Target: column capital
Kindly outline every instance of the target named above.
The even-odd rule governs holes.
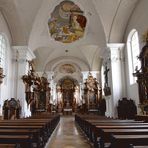
[[[14,52],[13,52],[15,60],[23,61],[26,60],[31,60],[36,58],[35,55],[32,50],[27,47],[29,46],[12,46],[12,48]]]
[[[112,62],[115,62],[123,60],[124,56],[123,55],[123,51],[125,44],[123,43],[110,43],[112,44],[107,44],[107,45],[109,48],[111,54],[110,57]]]
[[[112,50],[119,49],[117,50],[122,50],[124,48],[125,44],[126,43],[110,43],[108,44],[107,45],[107,46],[110,51]]]

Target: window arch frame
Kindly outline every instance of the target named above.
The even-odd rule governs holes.
[[[136,67],[140,68],[140,60],[139,62],[138,57],[140,53],[140,49],[139,38],[138,31],[136,29],[132,29],[129,34],[128,36],[127,43],[127,47],[128,61],[129,77],[130,83],[131,85],[137,82],[135,81],[137,80],[136,77],[133,76],[133,74],[135,71]]]
[[[7,63],[6,65],[7,59],[7,55],[8,45],[9,45],[7,36],[2,32],[0,32],[0,67],[3,68],[3,74],[6,75],[7,71]]]

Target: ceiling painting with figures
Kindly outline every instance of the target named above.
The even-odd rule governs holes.
[[[82,14],[84,13],[74,2],[68,1],[64,1],[57,5],[54,10],[51,14],[51,18],[48,20],[48,24],[49,30],[51,37],[55,39],[57,41],[64,43],[71,43],[77,40],[78,40],[84,36],[85,29],[87,20],[86,21],[86,17]]]

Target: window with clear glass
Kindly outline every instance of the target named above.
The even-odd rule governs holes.
[[[134,84],[136,81],[136,77],[133,76],[133,72],[134,73],[136,68],[140,69],[138,68],[140,68],[140,61],[138,60],[139,52],[140,54],[139,41],[138,33],[134,28],[130,33],[128,39],[128,45],[127,43],[128,47],[128,58],[129,70],[130,84]]]
[[[104,68],[105,70],[104,66],[102,66],[101,71],[101,79],[102,83],[101,81],[102,85],[102,88],[106,87],[105,86],[104,71]],[[104,96],[104,91],[102,91],[102,95]]]
[[[5,67],[6,53],[6,41],[3,35],[1,33],[0,36],[0,67],[2,67],[5,72]]]

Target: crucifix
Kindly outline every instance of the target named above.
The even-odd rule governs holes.
[[[108,77],[109,67],[108,69],[106,64],[104,73],[105,79],[105,87],[108,87]]]

